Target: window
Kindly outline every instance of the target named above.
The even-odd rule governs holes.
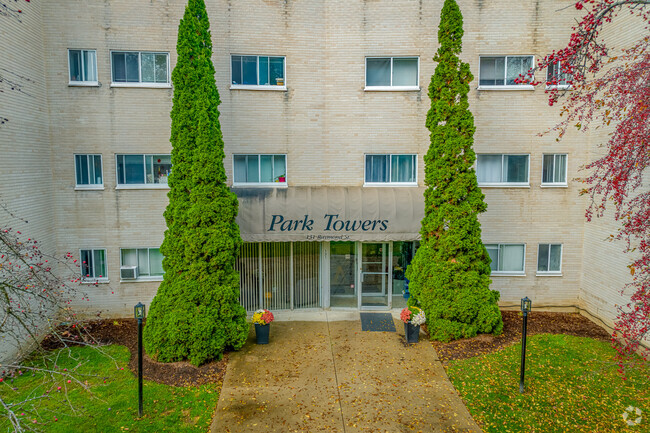
[[[105,249],[84,249],[80,251],[82,280],[107,280],[108,278],[107,274],[106,251]]]
[[[525,254],[525,244],[486,244],[485,246],[492,261],[490,266],[493,273],[506,273],[523,274],[524,272]]]
[[[411,154],[407,155],[394,155],[366,155],[365,164],[365,184],[402,184],[415,185],[417,181],[416,178],[416,155]]]
[[[539,244],[538,253],[538,258],[537,273],[553,273],[557,274],[561,272],[562,244]]]
[[[479,154],[477,157],[477,173],[479,185],[488,186],[492,185],[499,186],[528,186],[529,178],[529,155],[490,154]]]
[[[542,179],[542,185],[551,186],[551,185],[560,186],[567,186],[567,154],[548,154],[543,156]]]
[[[136,52],[111,52],[112,70],[112,81],[113,85],[157,86],[164,87],[168,87],[169,83],[169,57],[168,53],[151,52]]]
[[[102,162],[100,154],[79,154],[74,157],[75,159],[76,187],[80,189],[103,189]]]
[[[70,49],[68,51],[69,69],[69,84],[98,85],[97,71],[96,54],[96,50],[78,50]]]
[[[233,86],[267,86],[284,89],[286,88],[285,77],[285,57],[279,57],[250,55],[246,56],[240,55],[231,55],[231,82]]]
[[[571,86],[567,83],[570,79],[571,75],[565,71],[562,70],[561,62],[557,61],[556,63],[550,63],[547,67],[547,73],[546,86],[550,88],[550,87],[561,88],[568,88]]]
[[[234,184],[259,184],[271,186],[286,186],[286,155],[234,155]]]
[[[144,155],[140,154],[134,155],[120,155],[116,155],[117,161],[117,181],[118,187],[124,185],[145,185],[151,187],[167,187],[168,177],[171,171],[171,155],[167,154],[157,155]]]
[[[160,252],[159,248],[132,248],[128,249],[121,249],[121,267],[137,267],[137,278],[159,280],[162,276],[164,272],[162,266],[163,255]]]
[[[419,57],[386,57],[382,58],[372,57],[366,59],[366,89],[370,89],[405,90],[419,90]]]
[[[534,65],[533,56],[525,55],[527,56],[481,56],[479,60],[479,86],[524,86],[533,89],[532,85],[519,84],[515,82],[520,76],[527,76],[530,70]]]

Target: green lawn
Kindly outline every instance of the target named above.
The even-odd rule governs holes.
[[[22,416],[30,427],[36,427],[48,432],[99,432],[103,433],[128,431],[139,432],[206,432],[218,400],[219,392],[216,384],[183,388],[162,385],[148,381],[144,381],[144,414],[142,419],[137,419],[137,378],[126,367],[130,354],[124,346],[108,346],[103,349],[113,357],[115,361],[90,348],[72,348],[73,355],[79,361],[62,356],[61,368],[71,369],[81,361],[82,365],[77,371],[90,375],[83,378],[90,384],[90,393],[79,386],[61,379],[43,385],[44,377],[38,374],[32,377],[30,373],[17,378],[12,382],[6,381],[0,385],[3,400],[15,401],[36,390],[33,395],[41,395],[49,390],[49,399],[41,400],[36,409],[26,407]],[[67,396],[75,409],[79,411],[75,416],[66,406],[65,393],[56,389],[60,387],[68,389]],[[0,431],[6,431],[8,427],[7,419],[0,419]]]
[[[608,343],[591,339],[564,335],[537,335],[529,338],[527,344],[525,384],[526,390],[524,394],[519,394],[519,384],[521,345],[510,346],[499,352],[484,356],[450,362],[447,372],[454,385],[462,396],[471,414],[485,432],[559,433],[572,432],[650,432],[650,370],[629,372],[627,380],[623,381],[617,370],[617,366],[614,358],[615,352]],[[628,427],[622,416],[628,406],[639,407],[643,411],[641,424]],[[628,418],[634,420],[639,416],[635,414]]]

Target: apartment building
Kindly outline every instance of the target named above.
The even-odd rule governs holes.
[[[433,74],[441,0],[206,0],[211,26],[228,179],[241,204],[238,219],[244,244],[237,266],[241,274],[241,303],[248,309],[386,309],[404,306],[405,271],[417,247],[423,210],[424,160],[430,141],[425,121],[430,102],[426,89]],[[29,232],[53,252],[73,251],[84,264],[82,272],[88,281],[90,300],[83,308],[104,310],[107,315],[128,316],[137,301],[150,302],[163,276],[159,248],[164,236],[169,174],[171,170],[170,117],[177,28],[186,3],[182,0],[53,0],[26,6],[20,19],[6,18],[0,36],[14,42],[1,46],[0,65],[4,77],[13,72],[22,89],[0,93],[0,101],[9,121],[0,128],[0,197],[15,214],[27,215]],[[469,63],[474,76],[469,97],[476,127],[477,176],[489,207],[481,217],[484,241],[492,259],[492,287],[500,292],[502,306],[517,305],[524,295],[532,299],[534,307],[581,309],[611,324],[621,298],[617,291],[628,279],[622,246],[602,241],[616,226],[609,218],[585,224],[586,199],[579,197],[579,168],[597,155],[602,136],[569,131],[559,142],[554,134],[539,135],[558,123],[559,108],[548,106],[544,88],[515,83],[515,78],[535,64],[535,59],[566,44],[576,12],[563,2],[460,0],[465,30],[462,59]],[[622,41],[635,33],[627,28],[614,36]],[[558,72],[539,70],[537,80]]]

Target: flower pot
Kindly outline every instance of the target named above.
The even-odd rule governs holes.
[[[407,344],[416,343],[419,341],[419,337],[420,325],[414,325],[410,323],[406,323],[404,324],[405,328],[405,336]]]
[[[256,323],[255,325],[256,335],[256,343],[259,344],[268,344],[269,342],[269,338],[270,324],[262,325]]]

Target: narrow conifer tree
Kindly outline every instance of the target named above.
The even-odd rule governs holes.
[[[497,304],[499,293],[490,289],[490,258],[481,240],[481,230],[478,214],[488,209],[472,166],[476,157],[472,147],[475,128],[468,101],[469,84],[473,78],[468,64],[460,60],[463,31],[462,15],[455,0],[446,0],[442,9],[438,34],[439,48],[433,59],[438,63],[429,86],[431,104],[426,124],[430,131],[431,145],[425,157],[425,216],[422,222],[420,247],[407,271],[411,296],[408,304],[421,306],[426,314],[431,339],[446,341],[463,337],[470,337],[480,333],[502,333],[503,323]]]
[[[174,91],[171,115],[172,170],[169,180],[169,204],[164,214],[167,224],[167,228],[162,246],[164,278],[151,305],[144,332],[145,348],[149,355],[163,363],[187,359],[196,366],[213,359],[220,359],[225,347],[240,348],[246,340],[249,327],[243,307],[239,305],[239,276],[233,267],[242,241],[235,219],[238,211],[238,200],[227,186],[223,162],[224,154],[218,107],[220,100],[214,77],[215,71],[212,61],[212,43],[204,0],[189,0],[179,27],[177,46],[178,60],[172,74]]]

